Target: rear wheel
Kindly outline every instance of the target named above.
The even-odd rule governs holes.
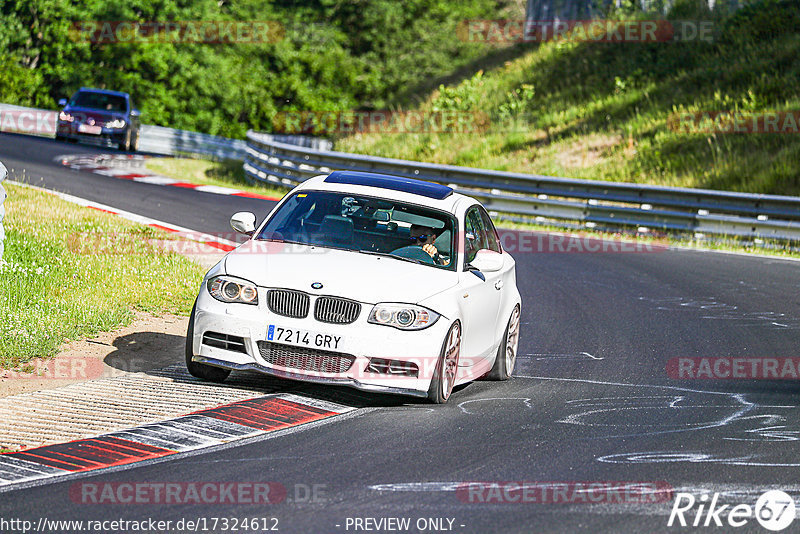
[[[451,327],[444,341],[440,357],[436,367],[434,373],[428,392],[427,397],[430,402],[437,404],[441,404],[446,403],[452,391],[456,377],[457,368],[460,354],[461,338],[461,327],[460,322],[456,321]]]
[[[498,348],[496,359],[493,367],[486,377],[491,380],[506,380],[511,377],[514,367],[516,359],[518,347],[520,320],[520,308],[518,304],[512,312],[502,341]]]
[[[191,312],[186,338],[185,353],[185,358],[187,369],[192,376],[206,380],[219,383],[223,382],[230,375],[230,370],[215,367],[193,361],[193,348],[194,318],[196,306],[196,301]]]

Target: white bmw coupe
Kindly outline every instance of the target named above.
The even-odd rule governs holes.
[[[504,250],[490,217],[480,203],[443,185],[380,174],[339,171],[307,180],[287,194],[256,229],[256,215],[244,211],[231,217],[232,228],[251,237],[207,272],[190,318],[186,347],[186,362],[189,372],[196,377],[218,382],[226,379],[231,370],[250,370],[302,381],[347,385],[363,390],[427,397],[432,403],[446,403],[454,387],[481,377],[498,380],[508,379],[513,371],[518,346],[521,300],[516,284],[514,259]]]

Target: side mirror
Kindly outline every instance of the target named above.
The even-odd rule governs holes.
[[[140,111],[137,109],[132,109],[131,112],[131,117],[139,117],[140,115]]]
[[[68,101],[64,98],[60,98],[62,99],[59,99],[58,104],[62,108],[66,106],[67,102]]]
[[[255,229],[256,217],[252,212],[237,212],[230,218],[230,225],[236,232],[250,236],[254,233]]]
[[[476,254],[470,265],[479,271],[484,272],[495,272],[502,269],[504,261],[502,256],[500,253],[486,249],[481,249]]]

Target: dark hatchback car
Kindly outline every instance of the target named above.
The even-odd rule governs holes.
[[[139,111],[133,107],[132,99],[128,93],[97,89],[81,88],[68,100],[62,98],[58,104],[64,108],[59,114],[56,133],[56,140],[84,141],[105,146],[115,146],[122,150],[138,151],[140,132]]]

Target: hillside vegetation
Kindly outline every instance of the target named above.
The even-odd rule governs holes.
[[[472,42],[464,39],[463,22],[478,19],[520,19],[525,0],[269,0],[161,0],[152,3],[139,0],[0,0],[0,102],[50,108],[81,85],[131,91],[142,111],[143,122],[241,138],[247,129],[274,131],[283,112],[373,110],[475,113],[480,127],[464,132],[333,134],[340,150],[417,160],[559,176],[781,194],[800,194],[800,134],[695,132],[670,127],[675,117],[698,112],[739,112],[752,114],[800,110],[800,3],[795,0],[756,0],[732,14],[726,10],[729,2],[716,1],[717,11],[708,11],[706,0],[676,0],[666,18],[672,21],[707,21],[713,25],[712,41],[603,43],[569,40],[517,44]],[[212,44],[189,42],[94,42],[76,37],[75,26],[95,21],[268,21],[280,30],[272,42]],[[615,2],[599,2],[612,8],[605,18],[625,20],[655,18],[629,7],[614,9]]]
[[[271,131],[273,115],[279,110],[346,110],[354,108],[380,108],[406,101],[418,85],[446,75],[485,54],[485,46],[461,42],[455,30],[463,19],[522,16],[521,0],[259,0],[118,0],[0,0],[0,102],[49,108],[83,85],[132,92],[146,123],[176,127],[240,138],[248,128]],[[111,43],[99,29],[93,41],[83,29],[105,22],[127,22],[147,23],[190,22],[202,24],[235,21],[250,23],[270,22],[267,42],[213,43],[163,39],[131,39],[132,31],[111,32],[120,39]]]
[[[732,15],[688,9],[692,2],[681,2],[668,17],[672,20],[704,18],[714,23],[713,42],[603,43],[559,41],[517,47],[518,57],[497,67],[473,73],[460,82],[439,87],[419,107],[425,111],[447,110],[486,113],[492,122],[489,131],[474,133],[386,134],[358,134],[336,140],[338,150],[415,160],[557,176],[793,195],[800,195],[800,133],[686,133],[667,124],[672,115],[706,111],[736,111],[747,113],[800,110],[800,3],[793,0],[758,1]],[[634,14],[618,12],[616,17],[629,18]]]

